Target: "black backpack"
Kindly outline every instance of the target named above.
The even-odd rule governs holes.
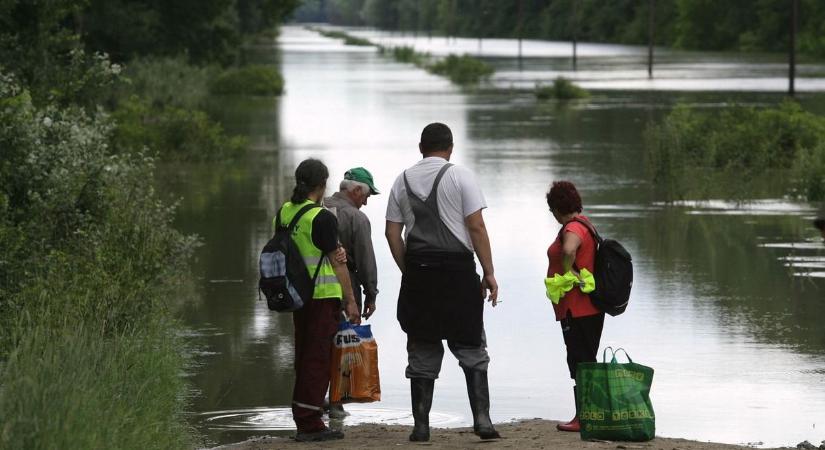
[[[594,275],[596,283],[595,290],[589,294],[591,300],[598,309],[612,316],[616,316],[623,313],[628,306],[633,280],[632,258],[628,251],[617,241],[610,239],[602,239],[590,222],[579,218],[574,218],[573,220],[585,225],[596,242],[596,249]]]
[[[293,231],[300,218],[311,209],[319,206],[315,204],[309,204],[300,209],[286,228],[281,224],[281,211],[279,210],[276,217],[276,230],[274,235],[263,248],[259,260],[260,277],[259,282],[259,289],[266,297],[268,309],[280,312],[290,312],[299,309],[312,298],[314,287],[321,265],[324,256],[322,255],[315,272],[314,276],[310,278],[307,267],[297,245],[291,237]]]

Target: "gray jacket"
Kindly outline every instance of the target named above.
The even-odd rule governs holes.
[[[338,223],[339,239],[347,253],[348,265],[351,274],[355,274],[352,281],[361,285],[365,293],[365,303],[373,302],[378,294],[377,283],[377,270],[373,245],[371,238],[371,225],[367,216],[355,206],[352,202],[344,193],[338,192],[324,199],[324,206],[332,210],[337,215]]]

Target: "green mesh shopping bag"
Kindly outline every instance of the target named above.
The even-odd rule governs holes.
[[[654,369],[633,362],[623,349],[619,349],[614,352],[610,346],[603,351],[603,363],[579,363],[577,367],[576,379],[581,429],[581,439],[586,440],[594,439],[624,441],[647,441],[653,439],[655,434],[655,417],[649,395]],[[624,352],[629,363],[617,363],[616,355],[619,351]],[[612,356],[609,363],[606,357],[609,349]]]

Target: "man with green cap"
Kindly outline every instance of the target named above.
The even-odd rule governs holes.
[[[377,270],[371,234],[371,225],[367,216],[359,209],[366,204],[370,196],[380,194],[374,184],[372,174],[366,169],[362,167],[356,167],[347,171],[340,185],[340,190],[331,196],[324,199],[324,206],[329,209],[337,216],[339,228],[339,238],[347,256],[347,263],[350,273],[355,299],[364,318],[369,318],[375,311],[375,301],[378,293],[377,284]]]
[[[360,312],[366,320],[376,311],[375,301],[378,293],[377,284],[377,268],[371,234],[371,225],[369,219],[359,208],[367,204],[368,198],[379,193],[374,184],[372,174],[362,166],[347,170],[340,185],[340,190],[324,200],[324,206],[337,216],[340,242],[346,252],[347,261],[354,297]],[[329,414],[331,418],[342,418],[347,415],[341,404],[331,404]]]

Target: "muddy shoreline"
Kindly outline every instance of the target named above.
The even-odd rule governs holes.
[[[582,441],[577,433],[560,432],[555,429],[556,421],[534,419],[495,425],[497,429],[502,435],[502,439],[490,441],[482,441],[468,428],[432,428],[430,443],[412,443],[407,440],[411,426],[372,424],[363,424],[345,428],[346,437],[342,440],[317,443],[299,443],[290,438],[280,437],[260,437],[237,443],[216,447],[211,450],[266,450],[286,448],[308,448],[341,449],[358,448],[375,449],[398,448],[463,449],[471,448],[496,449],[640,449],[663,450],[729,450],[754,448],[749,446],[695,441],[683,439],[658,437],[650,442],[634,442]],[[795,447],[780,447],[786,449]]]

